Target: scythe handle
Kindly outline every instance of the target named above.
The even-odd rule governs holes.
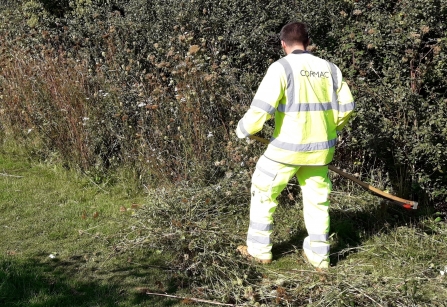
[[[374,187],[358,179],[352,175],[344,172],[332,165],[328,165],[328,168],[332,171],[358,184],[365,189],[385,198],[392,200],[401,204],[404,208],[411,209],[417,209],[418,204],[417,202],[408,200],[392,195]],[[252,139],[265,144],[269,144],[269,140],[256,136],[252,135],[248,137]]]
[[[358,184],[363,187],[363,188],[383,197],[394,201],[400,203],[406,208],[417,209],[418,203],[414,201],[404,199],[390,194],[374,187],[364,182],[363,182],[352,175],[342,171],[339,169],[332,165],[328,165],[328,168],[332,171]]]

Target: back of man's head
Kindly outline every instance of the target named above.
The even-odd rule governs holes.
[[[285,45],[292,46],[296,44],[302,44],[306,46],[309,44],[309,37],[308,30],[306,24],[299,22],[293,22],[286,24],[282,29],[280,33],[280,40],[284,41]]]

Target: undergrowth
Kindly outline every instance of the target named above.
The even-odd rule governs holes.
[[[447,228],[445,223],[436,222],[433,215],[426,216],[402,209],[390,203],[385,203],[361,191],[351,194],[339,191],[332,194],[331,223],[331,269],[325,274],[318,274],[301,256],[301,244],[306,235],[303,223],[299,197],[293,184],[280,196],[280,203],[275,215],[274,242],[274,260],[272,265],[262,266],[242,258],[236,251],[236,246],[244,244],[248,225],[249,193],[245,185],[238,185],[236,178],[230,178],[206,187],[188,186],[178,186],[173,189],[161,188],[150,192],[147,205],[134,216],[136,221],[123,238],[120,248],[122,252],[139,248],[154,253],[170,255],[164,264],[181,274],[181,288],[190,293],[191,297],[212,300],[238,306],[442,306],[447,293],[444,288],[446,280],[442,272],[447,269],[446,239]]]
[[[215,298],[225,301],[233,301],[243,295],[244,286],[260,277],[251,266],[237,257],[235,253],[237,244],[242,242],[245,229],[244,217],[247,212],[247,196],[247,190],[242,186],[237,186],[233,180],[229,179],[207,187],[176,186],[176,191],[162,188],[149,191],[147,206],[138,211],[134,217],[139,221],[126,236],[119,248],[123,251],[141,246],[150,250],[155,253],[173,255],[169,265],[182,273],[183,277],[189,286],[192,295]]]

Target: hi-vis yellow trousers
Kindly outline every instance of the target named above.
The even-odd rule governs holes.
[[[314,266],[320,268],[327,268],[329,264],[329,254],[330,248],[328,237],[330,220],[329,215],[329,202],[328,197],[331,191],[332,186],[328,176],[328,166],[301,166],[282,164],[261,156],[257,164],[252,179],[250,214],[250,223],[247,236],[247,245],[249,254],[259,259],[272,259],[272,245],[270,237],[273,227],[273,215],[277,206],[277,198],[292,177],[296,174],[302,191],[304,220],[308,235],[305,239],[303,245],[304,252],[309,262]]]

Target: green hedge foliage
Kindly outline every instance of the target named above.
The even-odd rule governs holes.
[[[16,138],[25,139],[29,145],[37,139],[46,151],[61,153],[66,162],[90,170],[101,171],[123,165],[131,167],[142,182],[179,181],[210,182],[224,175],[249,173],[263,149],[262,145],[237,141],[233,132],[238,119],[244,114],[268,65],[281,56],[277,34],[284,24],[292,20],[306,21],[310,26],[312,39],[311,51],[336,63],[342,70],[355,95],[357,106],[356,114],[339,143],[336,163],[354,172],[387,174],[390,186],[399,194],[417,199],[443,199],[447,196],[446,133],[446,38],[444,22],[447,10],[445,1],[416,0],[326,1],[213,1],[73,0],[69,1],[29,0],[11,2],[1,6],[0,46],[1,76],[0,82],[2,123]],[[267,126],[264,136],[271,130]]]
[[[446,197],[447,143],[446,113],[447,109],[445,68],[446,62],[446,36],[444,20],[447,12],[447,3],[443,1],[359,1],[353,3],[349,11],[340,12],[338,23],[329,34],[338,42],[338,48],[329,51],[328,58],[332,52],[334,62],[339,63],[347,78],[356,91],[357,106],[356,117],[351,125],[350,138],[347,143],[351,150],[357,149],[361,156],[355,159],[378,159],[389,174],[393,183],[400,194],[417,198],[422,189],[433,197]]]

